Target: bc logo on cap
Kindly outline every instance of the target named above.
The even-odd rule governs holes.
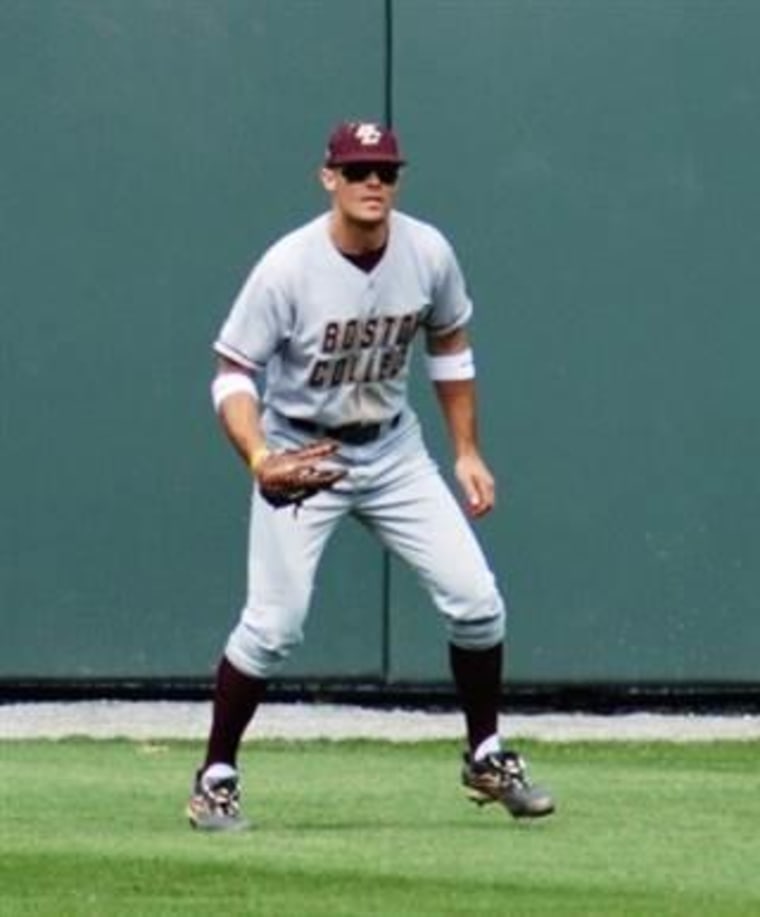
[[[368,123],[359,123],[354,130],[354,136],[359,140],[362,145],[369,146],[375,145],[379,143],[382,137],[382,132],[376,124]]]

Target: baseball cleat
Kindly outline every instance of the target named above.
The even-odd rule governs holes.
[[[536,818],[551,814],[555,808],[554,801],[548,792],[531,784],[527,777],[524,762],[519,755],[511,751],[504,751],[489,755],[480,761],[471,761],[469,754],[465,754],[461,777],[463,785],[467,788],[469,797],[480,806],[493,802],[499,802],[516,818]]]
[[[206,831],[239,831],[249,827],[249,822],[242,817],[240,810],[239,776],[233,768],[225,765],[215,765],[203,772],[197,772],[193,792],[187,806],[187,815],[193,828]]]

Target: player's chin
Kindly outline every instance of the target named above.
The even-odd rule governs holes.
[[[354,219],[356,223],[366,228],[374,228],[384,223],[388,219],[389,209],[383,205],[366,205],[354,213]]]

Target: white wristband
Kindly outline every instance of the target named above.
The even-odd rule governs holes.
[[[223,401],[232,394],[241,393],[247,394],[258,400],[258,392],[252,378],[248,374],[241,372],[222,372],[215,377],[211,386],[211,391],[214,408],[218,412]]]
[[[473,352],[470,347],[459,352],[450,354],[426,355],[426,364],[429,377],[434,381],[449,381],[470,379],[475,377],[475,368]]]

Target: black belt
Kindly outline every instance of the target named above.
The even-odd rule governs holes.
[[[334,427],[328,427],[306,419],[286,417],[285,419],[296,429],[306,432],[321,438],[326,437],[348,445],[362,445],[370,443],[378,439],[381,434],[397,427],[401,418],[401,413],[397,413],[390,421],[371,423],[356,422]]]

